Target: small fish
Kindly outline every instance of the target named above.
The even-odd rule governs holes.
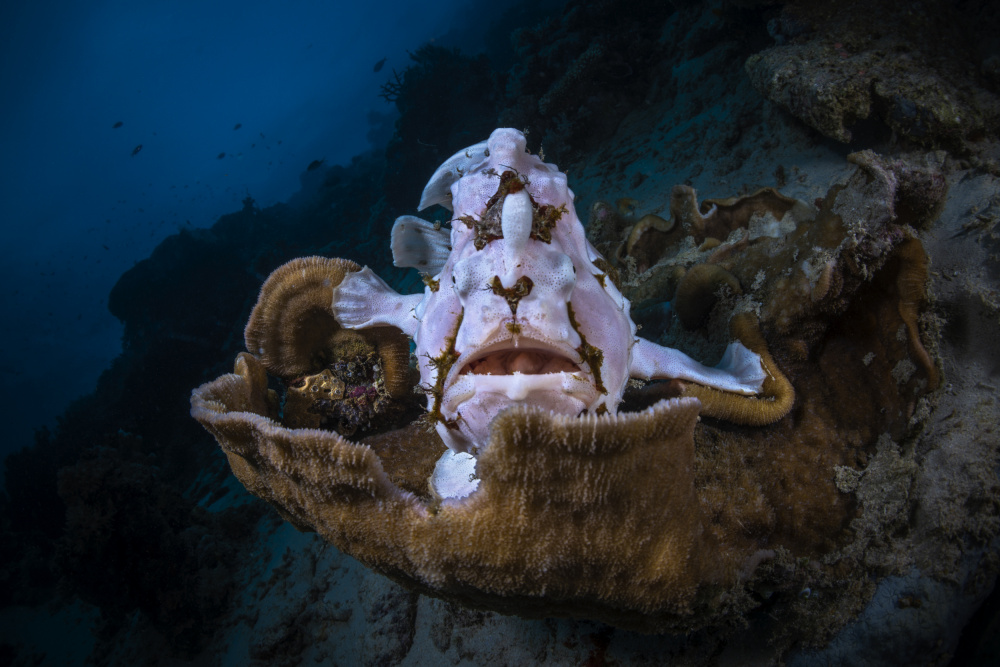
[[[138,144],[132,151],[130,156],[134,157],[142,150],[143,146],[142,144]]]
[[[217,159],[219,159],[220,160],[225,158],[226,157],[226,153],[225,152],[221,152],[217,155]]]
[[[317,169],[323,165],[325,161],[325,157],[324,159],[315,160],[310,163],[307,168],[307,171],[312,171]]]
[[[122,127],[124,123],[122,122],[124,121],[118,121],[114,123],[112,127],[115,129]]]
[[[235,132],[235,130],[239,130],[242,126],[242,124],[240,123],[236,123],[233,129]]]
[[[374,65],[374,67],[373,71],[377,73],[378,72],[382,69],[384,65],[387,60],[387,56],[383,58]]]

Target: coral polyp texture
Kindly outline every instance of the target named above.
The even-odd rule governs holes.
[[[851,576],[845,566],[858,507],[853,495],[838,488],[838,471],[862,469],[884,435],[900,439],[922,418],[922,400],[939,382],[934,353],[921,329],[927,259],[913,229],[943,195],[906,185],[934,179],[934,166],[884,162],[872,153],[851,156],[859,170],[815,206],[769,191],[702,204],[691,187],[674,188],[670,221],[648,214],[631,221],[639,206],[592,206],[591,243],[577,217],[565,174],[527,151],[522,133],[500,128],[486,141],[456,153],[435,172],[423,193],[420,209],[438,204],[452,211],[451,229],[410,215],[398,218],[390,239],[394,263],[424,273],[424,293],[399,295],[369,269],[344,260],[305,257],[282,266],[266,281],[246,330],[247,350],[230,373],[193,391],[192,414],[217,438],[239,480],[301,529],[312,529],[361,562],[421,592],[475,606],[529,616],[576,615],[644,631],[685,630],[725,620],[760,605],[763,593],[798,583],[808,574],[787,575],[803,558],[828,557],[807,576],[834,588]],[[638,336],[632,306],[677,314],[654,341]],[[407,335],[416,347],[415,370],[407,362]],[[705,366],[680,349],[717,364]]]

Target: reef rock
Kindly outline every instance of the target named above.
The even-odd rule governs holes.
[[[981,20],[977,12],[990,19],[989,2],[965,8],[946,2],[932,2],[916,6],[885,2],[853,2],[841,3],[795,3],[785,7],[772,24],[776,45],[750,57],[745,68],[756,90],[826,136],[847,143],[852,141],[860,128],[865,133],[889,131],[916,144],[975,152],[984,135],[995,138],[1000,109],[1000,97],[982,86],[976,70],[988,71],[989,67],[969,44],[990,37],[989,20]],[[792,24],[798,27],[789,34],[781,29]]]

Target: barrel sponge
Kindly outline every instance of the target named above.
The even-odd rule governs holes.
[[[191,396],[192,414],[219,442],[236,476],[250,492],[271,503],[283,517],[301,530],[315,530],[322,533],[340,548],[355,547],[354,556],[390,571],[393,560],[380,557],[379,543],[398,542],[406,531],[404,523],[423,511],[416,496],[393,482],[384,470],[374,447],[350,442],[333,431],[314,429],[292,429],[282,426],[278,419],[278,401],[260,399],[268,393],[266,371],[256,357],[242,352],[237,358],[234,371],[196,389]],[[375,529],[366,522],[345,520],[345,514],[362,515],[375,505],[380,519],[378,540],[364,540],[363,536]],[[340,534],[324,532],[325,525],[339,525]]]
[[[530,407],[518,407],[500,414],[492,424],[490,443],[478,462],[479,490],[464,502],[443,506],[435,521],[420,526],[427,538],[423,543],[448,545],[435,559],[434,570],[424,573],[438,586],[461,588],[474,581],[479,588],[519,599],[518,614],[532,608],[542,614],[579,615],[641,630],[671,627],[670,621],[695,611],[696,598],[724,584],[736,561],[708,537],[694,483],[694,430],[700,406],[697,400],[685,398],[660,402],[640,413],[597,416],[565,416]]]
[[[717,604],[723,591],[735,584],[739,564],[750,555],[746,548],[723,549],[706,529],[694,483],[694,430],[701,404],[691,397],[662,401],[642,412],[619,415],[568,417],[522,406],[502,412],[492,423],[490,443],[478,461],[479,490],[463,500],[439,500],[407,490],[395,481],[394,463],[385,442],[354,443],[330,431],[285,428],[278,422],[276,401],[269,400],[264,368],[251,354],[241,354],[234,372],[197,388],[192,395],[192,414],[217,438],[240,482],[301,529],[315,530],[334,545],[369,566],[417,590],[449,600],[527,616],[580,616],[646,632],[688,627]],[[403,464],[429,475],[441,446],[435,434],[411,426],[376,438],[399,441],[428,454],[423,461]]]
[[[409,340],[401,331],[392,327],[373,327],[360,331],[342,329],[331,312],[333,290],[348,273],[360,270],[360,266],[348,260],[312,256],[295,259],[277,268],[264,283],[244,332],[247,349],[256,355],[269,372],[285,380],[319,371],[335,357],[349,359],[359,357],[376,350],[384,365],[386,388],[390,395],[398,398],[407,395],[412,388],[409,372]]]

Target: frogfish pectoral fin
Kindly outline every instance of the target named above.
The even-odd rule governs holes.
[[[374,326],[387,325],[398,328],[409,337],[414,337],[420,323],[413,312],[425,295],[420,293],[406,296],[401,295],[394,290],[366,266],[361,270],[348,274],[338,286],[334,288],[331,309],[340,326],[351,329],[361,329]]]
[[[780,370],[768,350],[755,318],[746,314],[733,317],[730,326],[732,336],[738,340],[728,346],[720,362],[714,367],[704,366],[680,351],[655,344],[640,338],[633,347],[629,368],[631,377],[643,379],[680,379],[690,382],[682,395],[698,398],[701,402],[703,415],[746,425],[763,426],[777,421],[790,412],[794,404],[795,392],[791,383]]]

